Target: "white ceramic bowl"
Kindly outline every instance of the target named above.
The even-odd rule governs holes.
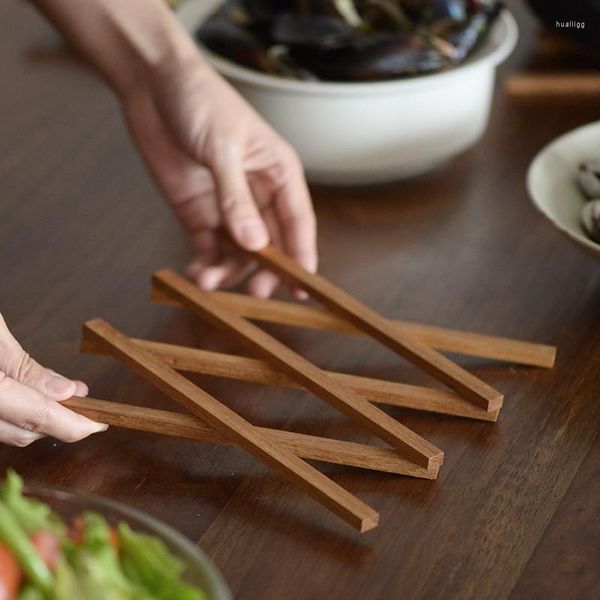
[[[581,247],[596,256],[600,258],[600,245],[589,239],[583,230],[580,219],[580,211],[586,200],[576,182],[577,168],[581,162],[600,157],[600,120],[578,128],[556,139],[541,150],[533,160],[528,170],[527,179],[528,191],[536,208],[562,233]]]
[[[358,83],[341,83],[296,81],[262,74],[211,55],[211,62],[241,93],[295,148],[302,159],[308,177],[312,182],[335,184],[362,184],[392,181],[420,174],[430,170],[476,143],[485,130],[488,121],[494,83],[495,67],[508,56],[516,44],[518,33],[516,22],[511,14],[505,10],[491,30],[485,42],[471,58],[459,67],[440,73],[393,81]],[[199,25],[219,4],[221,0],[188,0],[177,9],[180,20],[190,32],[196,31]]]

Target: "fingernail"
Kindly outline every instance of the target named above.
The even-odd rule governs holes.
[[[264,224],[260,218],[252,218],[233,224],[234,235],[237,241],[245,248],[249,250],[257,250],[266,246],[269,240],[267,231]]]
[[[44,382],[45,389],[51,393],[57,394],[61,394],[65,393],[74,387],[74,383],[71,381],[59,375],[50,375]]]
[[[219,273],[212,271],[207,271],[202,274],[198,279],[198,284],[202,289],[210,291],[216,289],[219,285],[222,279]]]
[[[97,433],[106,431],[109,427],[109,425],[103,423],[99,423],[95,422],[94,425],[93,429],[93,433]]]
[[[300,289],[296,289],[294,292],[295,297],[299,300],[304,301],[308,300],[309,298],[309,294],[305,291]]]

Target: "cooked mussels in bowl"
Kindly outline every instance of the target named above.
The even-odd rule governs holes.
[[[502,3],[495,0],[227,0],[202,25],[197,32],[197,39],[211,51],[240,65],[272,75],[304,80],[345,81],[377,81],[442,71],[462,63],[482,41],[502,9]]]

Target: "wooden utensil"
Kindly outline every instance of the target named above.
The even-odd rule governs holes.
[[[556,355],[556,347],[500,337],[484,335],[405,321],[386,319],[388,327],[393,328],[419,339],[422,343],[442,351],[523,365],[550,368],[554,366]],[[334,332],[367,336],[366,332],[328,310],[323,308],[279,300],[255,298],[247,295],[228,292],[216,291],[210,293],[216,300],[243,317],[254,320]],[[153,287],[152,299],[162,303],[182,306],[179,301]]]
[[[428,470],[400,457],[395,450],[340,440],[268,428],[257,427],[255,428],[281,448],[301,458],[311,460],[427,479],[435,479],[438,474],[438,467]],[[90,398],[73,397],[61,403],[79,414],[115,427],[220,444],[233,444],[231,440],[195,416],[191,415]]]
[[[166,364],[179,371],[202,374],[289,388],[297,388],[302,387],[295,379],[273,367],[269,362],[263,360],[152,341],[130,338],[133,342],[150,351]],[[463,399],[453,391],[440,390],[330,371],[324,372],[372,402],[486,421],[497,421],[499,410],[488,412]],[[85,353],[106,354],[94,346],[89,346],[84,342],[81,348]]]
[[[341,384],[304,358],[265,332],[220,304],[207,294],[174,272],[168,269],[159,271],[153,275],[153,285],[175,298],[208,321],[235,335],[240,341],[261,354],[284,372],[294,378],[305,387],[394,447],[400,450],[409,458],[426,468],[443,461],[443,452],[345,386]]]
[[[124,335],[101,319],[95,319],[84,323],[83,338],[89,343],[104,349],[196,415],[233,443],[240,446],[270,467],[277,470],[332,511],[362,532],[376,527],[379,519],[378,513],[307,463],[279,445],[225,405],[165,364],[151,353],[132,342]]]
[[[412,336],[389,327],[386,320],[379,314],[321,276],[308,272],[289,257],[273,247],[268,247],[254,254],[264,265],[287,278],[310,294],[329,308],[371,336],[453,389],[478,406],[489,412],[502,407],[503,398],[502,394],[458,365]]]

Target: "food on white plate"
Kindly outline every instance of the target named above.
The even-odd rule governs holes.
[[[589,238],[596,243],[600,243],[600,159],[593,159],[581,163],[578,168],[577,177],[577,182],[585,197],[586,201],[581,210],[580,217],[583,229]]]
[[[585,231],[592,241],[600,243],[600,199],[588,201],[582,208],[581,215],[582,224]]]
[[[587,198],[594,199],[600,198],[600,159],[586,161],[580,164],[578,171],[577,179],[580,187]]]

